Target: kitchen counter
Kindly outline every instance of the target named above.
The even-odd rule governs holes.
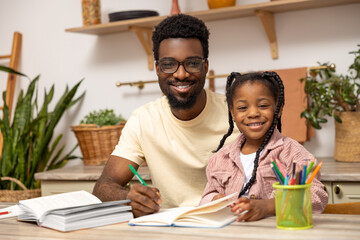
[[[316,159],[320,162],[322,159],[324,162],[321,168],[321,181],[359,181],[360,183],[360,162],[343,162],[335,161],[333,157],[328,157],[326,158],[318,158]]]
[[[46,172],[40,172],[35,174],[35,179],[38,180],[71,180],[71,181],[75,180],[96,181],[100,176],[103,170],[104,165],[94,166],[87,166],[83,165],[82,161],[78,161],[72,164],[69,164],[62,168],[48,171]],[[141,177],[145,180],[151,180],[149,169],[145,166],[140,166],[137,171]],[[136,179],[134,175],[134,181]]]
[[[35,174],[35,179],[40,180],[75,180],[96,181],[100,176],[104,167],[103,165],[99,166],[84,166],[81,160],[77,161],[72,164],[69,164],[62,168],[38,173]],[[352,163],[335,161],[331,156],[326,158],[317,158],[319,163],[322,159],[324,162],[321,169],[321,181],[360,181],[360,162],[356,162]],[[139,166],[138,172],[143,179],[150,181],[151,177],[149,170],[146,166]]]
[[[97,180],[100,176],[104,167],[105,166],[84,166],[81,160],[73,160],[63,168],[35,174],[35,179],[40,180],[41,182],[42,195],[45,196],[53,194],[78,190],[85,190],[91,192]],[[345,202],[360,201],[360,162],[356,162],[352,163],[335,161],[331,156],[326,158],[318,158],[319,163],[322,159],[324,162],[321,169],[321,180],[324,184],[329,195],[329,203],[338,203]],[[140,166],[138,172],[147,184],[151,185],[151,175],[147,166]],[[135,183],[139,183],[135,176],[130,182],[130,186]]]

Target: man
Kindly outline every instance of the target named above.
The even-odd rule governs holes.
[[[208,160],[218,145],[221,138],[228,130],[228,114],[224,96],[204,89],[205,80],[208,69],[208,45],[209,31],[201,20],[191,16],[181,14],[168,17],[156,26],[152,36],[154,57],[156,61],[156,69],[160,87],[165,96],[135,110],[123,130],[118,144],[109,159],[100,178],[95,185],[93,193],[103,201],[122,199],[130,199],[134,215],[136,217],[156,212],[162,207],[194,206],[198,205],[206,183],[206,177],[205,170]],[[128,191],[123,188],[134,176],[128,166],[131,164],[136,170],[145,160],[150,170],[154,188],[136,184]],[[231,142],[238,135],[237,131],[227,143]]]

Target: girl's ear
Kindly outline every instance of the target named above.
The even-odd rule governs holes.
[[[234,112],[232,107],[230,106],[229,105],[229,110],[231,114],[232,118],[233,122],[234,120]]]

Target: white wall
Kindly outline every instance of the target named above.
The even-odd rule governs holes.
[[[102,108],[113,108],[127,118],[135,108],[155,99],[162,94],[156,84],[146,85],[145,89],[124,86],[119,88],[115,86],[116,81],[156,80],[156,73],[147,69],[146,55],[134,33],[128,32],[101,36],[73,33],[66,33],[64,29],[82,26],[81,0],[10,0],[0,0],[0,54],[8,53],[11,47],[12,35],[15,30],[23,33],[23,41],[20,70],[32,78],[41,73],[39,92],[40,100],[44,88],[48,89],[55,83],[55,101],[64,91],[66,84],[71,86],[84,77],[79,93],[86,90],[86,96],[82,102],[67,112],[57,128],[58,133],[63,132],[69,150],[76,142],[75,136],[70,130],[70,126],[79,123],[80,119],[90,111]],[[245,71],[311,66],[316,66],[318,61],[323,62],[329,61],[337,64],[337,73],[345,73],[354,58],[347,52],[357,49],[356,45],[360,43],[360,3],[342,6],[282,13],[275,15],[276,30],[279,52],[279,59],[275,60],[271,58],[268,40],[259,19],[255,17],[218,21],[206,23],[211,32],[210,43],[210,69],[214,69],[217,74],[224,74],[234,71],[247,72]],[[126,1],[110,0],[101,0],[102,23],[108,22],[108,13],[119,11],[141,9],[158,11],[162,15],[169,15],[172,1],[166,0],[149,1],[145,0]],[[317,156],[332,156],[334,147],[334,123],[330,120],[310,143],[306,143],[307,149]],[[179,0],[181,12],[199,11],[207,9],[206,1]],[[223,93],[225,81],[219,78],[216,82],[217,91]],[[26,88],[28,81],[22,77],[17,89]],[[6,75],[2,73],[0,78],[5,79]],[[1,80],[1,88],[6,81]],[[80,154],[79,148],[76,153]]]

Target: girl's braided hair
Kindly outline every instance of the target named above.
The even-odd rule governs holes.
[[[272,93],[277,104],[274,114],[273,122],[271,126],[267,132],[263,142],[259,148],[256,152],[256,156],[254,162],[254,167],[251,178],[245,186],[240,192],[239,197],[246,193],[255,182],[256,180],[256,175],[260,154],[263,150],[269,141],[273,133],[276,126],[281,133],[281,117],[280,112],[284,104],[284,88],[283,83],[281,79],[277,73],[273,72],[260,72],[250,73],[242,75],[236,72],[232,72],[227,78],[226,89],[226,97],[228,108],[229,128],[227,133],[223,136],[217,149],[215,152],[219,151],[223,146],[226,140],[232,133],[234,128],[234,124],[230,110],[233,106],[233,100],[236,89],[244,84],[249,81],[253,82],[257,81],[262,83],[269,88],[270,92]]]

